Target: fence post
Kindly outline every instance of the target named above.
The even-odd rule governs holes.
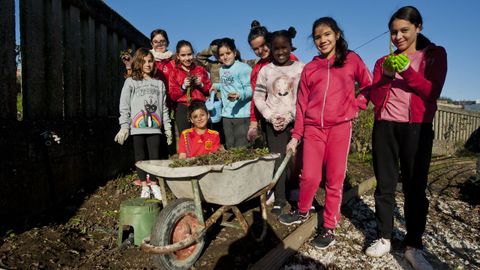
[[[48,119],[63,119],[64,111],[64,107],[63,103],[65,94],[64,93],[63,80],[64,56],[65,52],[64,48],[63,33],[64,26],[62,12],[62,0],[52,0],[48,1],[45,1],[46,5],[45,19],[46,21],[46,37],[48,37],[45,41],[46,45],[46,49],[49,53],[47,58],[45,59],[46,87],[48,102],[45,109],[48,111]]]
[[[14,0],[2,0],[0,3],[0,44],[2,44],[0,48],[0,73],[0,119],[16,119],[16,98],[17,94],[16,83],[15,45],[15,25],[14,4]]]

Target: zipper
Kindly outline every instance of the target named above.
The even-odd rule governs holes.
[[[409,111],[409,123],[412,123],[412,105],[411,107],[412,101],[412,95],[410,92],[409,99],[409,105],[408,103]]]
[[[330,59],[328,59],[327,62],[327,84],[326,89],[324,95],[322,110],[321,115],[321,126],[323,129],[324,125],[324,120],[323,122],[324,116],[324,112],[326,101],[326,96],[329,88],[330,78]]]

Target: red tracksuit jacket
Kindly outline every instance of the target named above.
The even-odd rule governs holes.
[[[411,91],[410,114],[410,123],[432,123],[437,107],[436,102],[440,95],[446,77],[447,69],[447,54],[443,47],[432,44],[425,49],[425,56],[421,63],[418,71],[414,70],[411,66],[405,71],[401,73],[402,78],[405,80]],[[384,109],[389,98],[392,79],[382,76],[383,72],[383,63],[385,56],[376,61],[374,69],[374,78],[372,87],[370,93],[370,101],[374,104],[375,118],[381,120],[381,113]]]
[[[198,100],[205,102],[206,100],[205,94],[207,96],[212,85],[207,72],[205,68],[201,66],[192,63],[188,72],[181,67],[177,63],[171,72],[169,76],[169,81],[168,90],[169,96],[174,102],[178,103],[182,103],[187,105],[187,98],[186,91],[180,88],[183,85],[184,81],[188,74],[194,75],[200,77],[204,87],[200,88],[197,85],[191,92],[191,101]]]
[[[357,115],[359,108],[365,108],[367,103],[366,94],[371,84],[372,80],[371,74],[365,64],[356,53],[349,51],[342,67],[333,67],[334,57],[327,59],[317,56],[309,63],[305,65],[301,76],[300,87],[298,91],[295,124],[291,136],[299,140],[303,137],[305,126],[314,126],[320,128],[327,128],[351,120]],[[355,81],[359,84],[360,93],[356,99],[355,95]]]

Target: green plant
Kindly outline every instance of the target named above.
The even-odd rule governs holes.
[[[17,120],[19,121],[23,120],[23,96],[21,92],[20,91],[17,95],[17,100],[16,104],[17,112]]]
[[[358,118],[353,121],[352,138],[352,151],[361,154],[364,158],[366,154],[371,152],[372,148],[372,133],[374,121],[374,115],[372,106],[368,106],[367,110],[359,112]]]
[[[267,148],[255,148],[253,149],[241,147],[239,148],[233,148],[226,151],[220,151],[213,153],[203,155],[188,159],[177,159],[168,166],[173,168],[178,167],[201,166],[201,165],[230,164],[238,161],[249,160],[261,157],[267,155],[269,152]]]

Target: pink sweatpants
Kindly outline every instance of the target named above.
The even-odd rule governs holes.
[[[305,127],[304,133],[303,158],[303,167],[300,175],[298,208],[300,212],[308,212],[312,204],[314,197],[322,179],[322,173],[325,172],[326,183],[325,184],[326,194],[324,210],[324,227],[329,228],[335,228],[340,218],[340,208],[342,199],[343,187],[346,171],[348,154],[350,145],[352,126],[352,122],[346,122],[329,128],[321,129],[310,126]]]

